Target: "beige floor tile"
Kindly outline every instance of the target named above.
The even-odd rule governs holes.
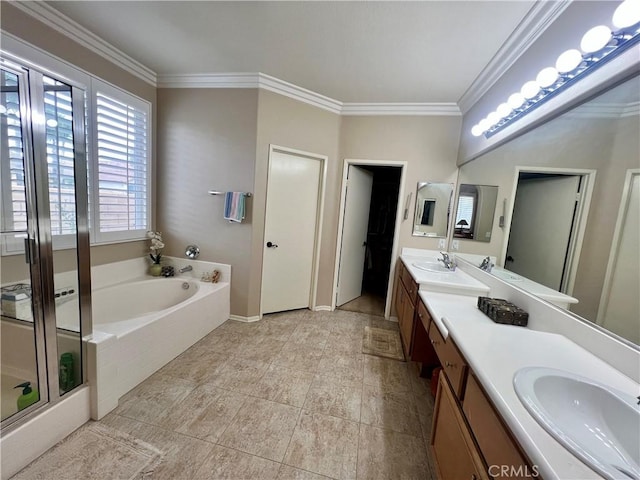
[[[285,341],[289,340],[289,339],[297,327],[298,321],[292,324],[279,322],[276,320],[263,320],[258,327],[259,334],[267,338],[272,338],[276,340]]]
[[[363,329],[364,328],[366,315],[350,312],[337,310],[332,313],[333,324],[332,325],[331,332],[336,333],[341,333],[353,335],[362,335]]]
[[[280,462],[283,458],[295,427],[300,410],[300,408],[290,406],[256,398],[248,398],[218,441],[219,444],[248,453]]]
[[[230,423],[246,399],[246,395],[239,393],[222,389],[209,384],[203,384],[190,393],[185,399],[169,408],[158,422],[160,426],[181,433],[215,443]]]
[[[164,429],[113,414],[110,414],[100,421],[154,446],[163,452],[162,460],[153,472],[152,480],[190,480],[196,478],[195,474],[212,450],[213,444]]]
[[[301,322],[296,328],[289,338],[288,342],[297,344],[297,345],[315,348],[324,348],[330,333],[330,325],[320,325],[316,322]]]
[[[357,480],[395,480],[399,479],[408,480],[423,480],[432,478],[428,463],[425,445],[422,438],[360,424]]]
[[[287,342],[280,352],[274,359],[272,363],[287,368],[297,370],[301,370],[314,373],[318,370],[318,367],[323,355],[323,347],[310,347],[289,342]]]
[[[226,479],[230,480],[255,479],[268,480],[275,479],[278,474],[280,467],[280,463],[269,460],[228,448],[216,445],[210,455],[199,469],[194,478],[199,479],[221,480]]]
[[[428,397],[429,399],[433,399],[430,388],[430,378],[423,378],[418,375],[420,374],[414,374],[414,372],[410,372],[410,376],[411,388],[413,393],[415,397]]]
[[[266,373],[257,383],[251,395],[276,402],[290,405],[300,407],[304,404],[309,388],[314,378],[313,373],[289,369],[275,365],[271,365]]]
[[[343,353],[331,351],[325,353],[322,358],[318,367],[318,374],[327,377],[335,378],[339,383],[348,382],[361,382],[363,378],[364,355],[360,353]]]
[[[369,355],[365,355],[364,364],[364,384],[378,386],[379,388],[391,391],[402,391],[411,392],[411,387],[410,373],[407,363],[396,360]]]
[[[277,480],[326,480],[330,478],[325,476],[314,473],[308,471],[295,468],[288,465],[282,464],[280,470],[278,474]]]
[[[207,381],[221,369],[229,357],[229,355],[224,353],[217,353],[206,351],[201,347],[197,349],[193,347],[163,367],[157,374],[168,375],[173,377],[192,381],[196,383],[202,383]]]
[[[417,397],[414,394],[414,400],[424,440],[428,445],[431,435],[433,418],[434,404],[434,400],[430,395]]]
[[[360,421],[360,411],[362,392],[362,385],[360,382],[339,384],[335,379],[328,378],[321,376],[316,376],[312,382],[302,409],[314,412],[333,416],[343,418],[354,421]]]
[[[215,376],[211,377],[207,382],[216,386],[243,393],[250,393],[260,379],[267,371],[269,364],[265,362],[246,359],[236,357],[232,357],[226,361],[223,367],[217,371]]]
[[[365,293],[360,296],[341,306],[340,309],[347,311],[369,314],[371,315],[384,316],[385,304],[386,299],[384,296],[380,296],[369,293]]]
[[[362,353],[363,333],[362,329],[356,333],[348,332],[336,332],[334,331],[329,334],[325,347],[325,354],[330,352],[347,353]]]
[[[188,396],[196,388],[196,382],[162,374],[158,372],[126,394],[120,399],[119,404],[114,413],[148,423],[155,424],[165,411]]]
[[[388,429],[420,437],[422,436],[417,410],[410,392],[397,392],[380,390],[377,386],[363,385],[362,401],[361,422],[369,425]]]
[[[248,335],[234,332],[217,332],[216,330],[197,343],[190,349],[200,353],[208,353],[223,354],[228,356],[242,350],[244,343],[248,337]]]
[[[354,479],[356,472],[358,432],[359,428],[357,423],[334,417],[303,411],[301,415],[286,453],[283,463],[334,478],[343,479]]]
[[[255,342],[249,342],[244,346],[241,351],[235,353],[234,357],[257,361],[269,364],[272,362],[282,349],[286,342],[273,337],[257,334],[255,338]]]

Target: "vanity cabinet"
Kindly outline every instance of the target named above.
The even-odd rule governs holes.
[[[442,480],[472,480],[489,479],[488,470],[474,441],[473,436],[467,424],[459,407],[454,393],[446,380],[444,372],[441,370],[434,411],[434,418],[431,441],[432,450],[436,465],[438,478]]]
[[[435,364],[437,360],[430,345],[427,333],[431,319],[426,308],[418,296],[418,285],[402,262],[400,260],[397,267],[395,304],[399,327],[405,359],[426,364]]]
[[[445,340],[434,321],[428,330],[430,341],[442,366],[438,383],[431,441],[431,446],[440,480],[503,478],[517,479],[522,478],[539,478],[537,470],[532,467],[504,424],[453,340],[449,337]]]

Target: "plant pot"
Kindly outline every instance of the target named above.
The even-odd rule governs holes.
[[[162,265],[159,263],[154,263],[150,265],[148,272],[151,276],[160,276],[162,271]]]

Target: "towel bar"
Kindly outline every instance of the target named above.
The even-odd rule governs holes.
[[[211,190],[209,190],[208,193],[210,195],[225,195],[226,193],[226,192]],[[251,197],[253,195],[249,192],[243,192],[247,197]]]

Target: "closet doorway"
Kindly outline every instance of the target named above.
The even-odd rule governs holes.
[[[346,159],[344,164],[334,285],[333,308],[377,315],[389,318],[390,313],[393,276],[392,274],[398,249],[399,228],[401,224],[403,187],[406,162],[402,162]]]

